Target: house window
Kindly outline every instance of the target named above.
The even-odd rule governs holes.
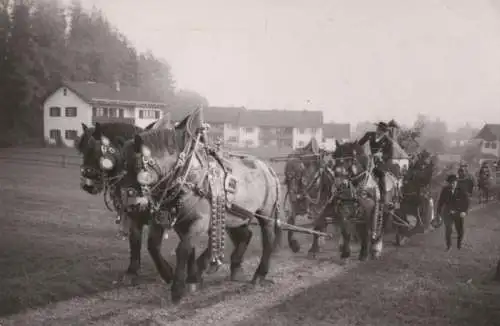
[[[65,110],[65,116],[68,117],[76,117],[77,115],[77,107],[66,107]]]
[[[75,140],[77,137],[77,131],[75,130],[65,130],[65,139],[70,140]]]
[[[312,134],[316,134],[317,132],[317,128],[310,128],[311,135]]]
[[[248,146],[252,146],[254,144],[253,140],[249,139],[245,141],[245,145]]]
[[[119,118],[124,118],[124,109],[118,109],[118,112]]]
[[[490,148],[490,142],[485,142],[484,144],[484,148]]]
[[[63,88],[63,96],[67,96],[67,89],[65,88]]]
[[[140,110],[139,113],[139,118],[142,119],[159,119],[160,117],[160,111],[154,110]]]
[[[95,107],[93,107],[93,116],[96,117],[103,117],[107,116],[108,110],[107,112],[107,108]]]
[[[59,107],[50,107],[50,116],[53,117],[60,117],[61,115],[61,108]]]
[[[118,116],[117,111],[117,109],[115,108],[110,108],[108,114],[109,112],[109,117],[116,118]]]
[[[50,139],[52,139],[56,140],[60,139],[61,135],[61,131],[58,129],[53,129],[49,131],[49,135]]]
[[[496,149],[497,147],[497,146],[496,142],[491,142],[491,149]]]
[[[246,133],[253,133],[254,129],[253,127],[246,127],[245,130]]]
[[[237,137],[235,136],[231,136],[229,137],[228,138],[228,142],[235,143],[238,141]]]
[[[304,128],[299,128],[298,131],[299,134],[304,134],[306,131],[306,129]]]

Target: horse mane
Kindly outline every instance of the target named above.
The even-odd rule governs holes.
[[[152,153],[164,152],[166,150],[170,155],[176,152],[177,148],[177,135],[175,129],[152,129],[141,132],[139,135],[142,140],[142,144],[146,146],[150,149]]]
[[[128,123],[118,122],[113,122],[111,123],[105,123],[99,124],[99,128],[102,135],[108,138],[112,144],[117,144],[119,139],[127,140],[132,138],[135,134],[140,133],[143,129],[134,125]],[[83,135],[82,134],[75,147],[76,147],[78,151],[82,152],[82,147],[94,133],[96,128],[91,126]]]

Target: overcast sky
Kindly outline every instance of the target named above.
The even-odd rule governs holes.
[[[150,49],[170,63],[178,87],[191,89],[207,97],[211,105],[229,106],[233,105],[256,109],[324,110],[326,121],[351,122],[395,118],[405,123],[412,122],[418,112],[446,119],[453,128],[467,122],[480,126],[484,121],[500,123],[500,0],[215,0],[82,0],[87,5],[95,5],[103,10],[111,22],[116,26],[141,50]]]

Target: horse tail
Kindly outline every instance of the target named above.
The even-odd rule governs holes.
[[[281,213],[280,201],[281,195],[281,184],[278,176],[274,170],[270,166],[268,168],[275,181],[276,195],[273,212],[274,224],[274,234],[275,236],[273,244],[273,251],[280,247],[282,243],[283,234],[281,226],[281,219],[280,221]]]

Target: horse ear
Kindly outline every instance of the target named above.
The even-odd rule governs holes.
[[[341,146],[340,142],[336,139],[335,138],[335,143],[336,147],[340,147]]]
[[[134,151],[137,153],[141,153],[141,149],[143,142],[143,141],[142,137],[138,134],[137,133],[134,137]]]
[[[101,125],[100,123],[96,122],[95,127],[93,134],[93,137],[97,139],[101,138],[102,134]]]
[[[81,123],[82,127],[83,133],[86,133],[87,132],[89,128],[88,127],[85,123]]]

